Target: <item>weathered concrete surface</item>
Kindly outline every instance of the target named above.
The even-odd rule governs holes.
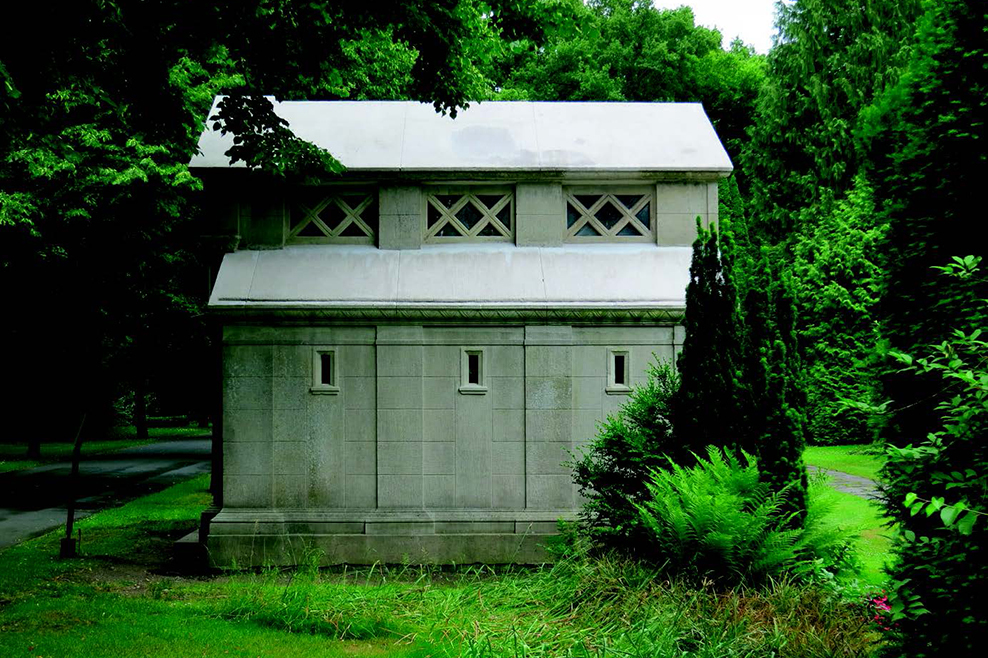
[[[807,466],[807,470],[811,473],[818,472],[825,474],[830,480],[829,485],[838,491],[851,494],[860,497],[871,500],[879,500],[879,494],[877,484],[875,481],[868,478],[853,475],[839,471],[811,466]]]
[[[209,437],[161,442],[86,458],[84,445],[77,490],[73,493],[77,503],[76,519],[83,518],[97,511],[119,505],[129,500],[158,491],[195,475],[209,472],[211,443]],[[15,544],[44,533],[65,523],[71,462],[60,462],[22,471],[17,471],[0,475],[0,548]]]

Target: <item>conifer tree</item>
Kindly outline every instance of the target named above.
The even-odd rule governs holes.
[[[746,382],[750,388],[752,404],[749,415],[753,442],[757,449],[760,480],[768,484],[771,490],[777,492],[786,488],[787,512],[795,514],[794,525],[800,525],[805,518],[807,501],[807,474],[801,457],[805,447],[804,426],[804,400],[799,378],[800,369],[793,304],[788,281],[782,276],[775,274],[768,256],[764,254],[758,260],[758,267],[744,301],[745,321],[747,331],[745,368]]]
[[[742,378],[741,321],[731,268],[730,249],[721,251],[717,228],[704,229],[697,219],[698,234],[693,246],[693,258],[690,269],[690,282],[686,291],[685,340],[678,362],[681,384],[673,406],[675,431],[684,448],[696,454],[705,454],[708,444],[755,452],[750,442],[745,416],[748,396]]]

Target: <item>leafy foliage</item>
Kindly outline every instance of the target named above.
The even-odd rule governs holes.
[[[725,584],[760,584],[787,573],[810,572],[816,559],[825,559],[832,565],[843,548],[835,533],[817,532],[816,523],[810,524],[811,530],[796,528],[785,500],[789,489],[775,491],[761,479],[755,459],[743,452],[740,458],[731,452],[710,446],[705,459],[697,457],[695,467],[684,467],[674,463],[666,470],[654,470],[647,485],[649,495],[646,501],[636,505],[642,524],[647,530],[645,555],[665,570],[694,581],[712,580]]]
[[[984,553],[988,538],[988,425],[988,344],[981,328],[970,332],[955,328],[948,339],[928,349],[925,356],[917,358],[898,352],[891,353],[907,373],[932,378],[940,384],[937,407],[942,425],[921,440],[887,447],[888,460],[884,469],[887,512],[900,526],[896,550],[899,559],[891,571],[895,588],[891,606],[900,629],[897,646],[911,655],[934,655],[935,651],[950,650],[959,654],[974,652],[978,639],[988,634],[988,623],[977,602],[988,581],[988,562]],[[942,270],[953,278],[968,280],[978,276],[979,258],[957,258]],[[973,318],[983,318],[988,299],[968,311]]]
[[[11,306],[29,310],[3,326],[3,342],[22,346],[7,367],[16,390],[4,398],[25,426],[7,428],[14,433],[37,425],[38,416],[66,424],[37,428],[49,435],[67,434],[83,408],[90,408],[86,428],[95,433],[111,421],[113,399],[133,394],[135,410],[144,408],[151,393],[206,415],[211,408],[208,337],[200,309],[219,258],[233,245],[199,239],[205,231],[188,220],[197,218],[199,181],[187,169],[213,97],[227,94],[215,120],[235,135],[231,157],[257,170],[258,178],[334,174],[341,166],[330,155],[293,135],[261,93],[283,98],[418,98],[452,114],[471,99],[489,97],[494,87],[488,76],[496,43],[536,35],[548,8],[511,1],[377,2],[373,12],[357,2],[219,1],[194,6],[163,0],[80,0],[60,9],[55,21],[44,4],[24,5],[0,45],[0,287],[11,292]],[[80,390],[54,415],[46,412],[44,396],[53,372],[64,373]]]
[[[683,448],[673,437],[670,415],[671,400],[679,385],[678,375],[667,362],[649,364],[647,382],[635,387],[620,411],[599,425],[597,437],[574,463],[574,479],[586,501],[581,511],[585,525],[593,540],[605,546],[631,552],[637,549],[641,532],[639,521],[634,505],[643,501],[647,493],[646,482],[648,474],[665,463],[666,455],[680,456]]]

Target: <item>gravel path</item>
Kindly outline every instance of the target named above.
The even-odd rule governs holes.
[[[867,478],[846,473],[839,471],[811,466],[807,466],[808,472],[813,473],[819,472],[827,475],[830,479],[829,484],[836,490],[854,495],[863,498],[871,500],[879,500],[879,494],[877,484],[874,480]]]

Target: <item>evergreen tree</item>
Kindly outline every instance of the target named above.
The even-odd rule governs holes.
[[[875,205],[872,187],[862,175],[844,200],[828,203],[819,220],[794,247],[794,261],[791,268],[797,314],[803,321],[799,333],[806,364],[807,420],[807,441],[816,444],[868,443],[875,439],[873,416],[864,410],[877,403],[879,388],[876,354],[881,340],[878,305],[885,286],[884,259],[881,254],[887,225]]]
[[[898,85],[877,101],[866,126],[874,164],[872,178],[888,216],[888,288],[880,307],[888,341],[898,355],[882,383],[890,402],[887,428],[888,460],[883,474],[886,511],[902,530],[894,546],[897,558],[890,571],[897,624],[887,654],[922,657],[974,654],[988,635],[988,623],[978,603],[988,581],[987,533],[985,524],[988,399],[986,393],[988,346],[983,339],[988,320],[988,273],[980,267],[986,253],[985,241],[976,238],[982,229],[983,203],[980,193],[988,168],[985,122],[988,111],[988,15],[982,0],[942,0],[924,2],[913,55]]]
[[[895,80],[908,51],[919,0],[876,0],[863,4],[857,0],[799,0],[779,5],[777,24],[779,36],[768,56],[768,76],[760,91],[750,139],[740,161],[750,179],[753,205],[759,234],[767,245],[797,241],[808,217],[800,217],[800,210],[817,204],[827,192],[839,196],[850,187],[863,159],[854,141],[855,130],[860,124],[860,111]]]
[[[742,377],[742,329],[729,255],[721,250],[717,228],[704,229],[697,219],[698,236],[694,242],[689,284],[686,291],[685,338],[678,362],[681,384],[673,404],[674,426],[677,438],[685,449],[699,455],[705,454],[707,446],[713,445],[757,453],[750,443],[746,418],[748,395]]]
[[[779,492],[785,489],[786,511],[795,514],[795,525],[801,525],[806,515],[808,477],[801,457],[805,447],[804,428],[804,398],[792,300],[789,283],[783,275],[775,273],[769,259],[764,254],[758,261],[758,268],[745,299],[745,320],[748,331],[746,367],[747,381],[751,389],[752,405],[750,409],[751,432],[757,451],[760,480],[768,484],[771,491]]]

